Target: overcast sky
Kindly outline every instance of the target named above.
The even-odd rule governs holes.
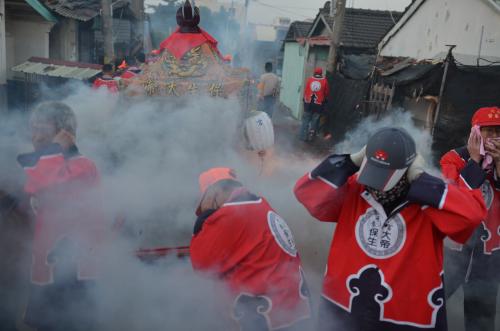
[[[326,0],[256,0],[251,0],[251,4],[249,10],[249,21],[259,23],[271,23],[274,17],[281,16],[289,17],[295,20],[301,20],[315,17],[319,8],[323,6]],[[402,11],[412,0],[347,0],[347,7],[365,8],[383,10],[397,10]]]
[[[326,0],[250,0],[249,17],[249,22],[262,23],[272,23],[273,19],[280,16],[289,17],[293,20],[302,20],[315,17],[319,8],[323,6]],[[365,8],[383,10],[397,10],[402,11],[412,0],[347,0],[347,7]],[[161,0],[146,0],[146,4],[156,4]],[[244,0],[233,0],[237,3],[242,3]],[[230,0],[224,0],[221,2],[230,2]]]

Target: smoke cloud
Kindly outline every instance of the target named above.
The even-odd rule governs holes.
[[[314,303],[318,302],[325,265],[334,225],[314,221],[293,196],[293,187],[298,178],[315,167],[322,160],[298,152],[293,139],[280,139],[279,145],[265,156],[263,163],[255,152],[245,150],[241,125],[245,115],[238,100],[205,98],[172,100],[158,99],[118,98],[103,91],[97,92],[78,84],[65,87],[63,91],[51,91],[48,97],[60,99],[74,109],[78,119],[77,142],[80,152],[95,162],[102,175],[102,204],[110,225],[118,218],[124,219],[124,226],[108,240],[103,258],[102,277],[92,295],[98,304],[102,330],[229,330],[227,316],[220,313],[228,310],[225,299],[227,294],[223,284],[196,274],[192,270],[188,259],[178,259],[172,256],[150,263],[141,262],[133,253],[140,248],[189,246],[195,218],[194,213],[199,197],[197,180],[199,173],[213,166],[227,166],[235,169],[238,177],[250,190],[266,198],[292,228],[302,260]],[[0,125],[0,183],[7,192],[19,192],[22,185],[22,172],[15,162],[16,154],[31,151],[27,113],[7,117]],[[337,153],[350,153],[360,149],[374,131],[383,126],[398,126],[406,128],[415,139],[420,152],[431,165],[430,135],[415,127],[408,113],[398,112],[380,120],[370,117],[349,133],[344,141],[334,146],[332,150]],[[30,254],[28,250],[30,227],[26,225],[18,243],[23,262],[12,274],[24,275],[20,292],[26,297]]]

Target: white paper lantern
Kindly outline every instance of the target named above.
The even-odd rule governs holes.
[[[273,147],[274,143],[274,130],[272,122],[268,115],[264,112],[258,111],[254,111],[249,118],[246,119],[244,125],[244,131],[248,149],[260,152],[264,151]]]

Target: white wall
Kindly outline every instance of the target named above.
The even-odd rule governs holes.
[[[393,56],[410,57],[418,59],[445,58],[448,49],[447,44],[457,45],[453,55],[460,61],[467,64],[476,64],[481,36],[482,25],[484,30],[481,53],[481,57],[496,61],[500,61],[500,7],[496,7],[488,0],[427,0],[403,26],[381,50],[381,56]],[[399,27],[398,23],[384,39]],[[383,40],[379,46],[385,45]]]
[[[78,61],[78,53],[77,51],[78,41],[77,37],[78,29],[77,21],[73,19],[64,19],[57,25],[52,28],[50,35],[50,39],[49,43],[50,49],[50,53],[49,51],[50,58],[61,60],[72,61]]]
[[[49,33],[53,24],[45,21],[41,21],[13,20],[7,19],[6,23],[7,39],[7,69],[26,61],[32,56],[49,58]],[[9,79],[13,77],[13,72],[9,70],[8,71],[7,75]]]

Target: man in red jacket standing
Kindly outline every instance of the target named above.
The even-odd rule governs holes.
[[[228,168],[213,168],[201,174],[199,179],[202,198],[197,211],[198,218],[196,222],[190,250],[192,265],[195,270],[212,273],[226,284],[229,289],[232,300],[232,317],[243,331],[290,330],[304,331],[310,315],[309,295],[303,273],[300,260],[291,231],[287,224],[271,207],[266,200],[251,193],[237,181],[233,171]]]
[[[329,85],[326,78],[323,76],[323,69],[319,67],[314,70],[314,75],[307,80],[304,93],[304,111],[302,117],[302,124],[300,134],[300,139],[304,141],[311,141],[317,133],[319,126],[320,117],[324,112],[325,107],[329,93]]]
[[[500,172],[500,107],[487,107],[477,110],[472,119],[472,130],[466,146],[452,150],[443,156],[440,162],[444,176],[452,182],[461,185],[480,187],[488,210],[488,214],[465,245],[451,245],[445,251],[445,279],[447,296],[452,295],[462,284],[464,292],[464,308],[466,331],[495,331],[496,303],[499,277],[498,272],[498,266],[500,262],[500,184],[499,176]]]
[[[448,185],[442,180],[423,172],[423,160],[417,155],[414,141],[405,130],[397,128],[384,128],[371,136],[365,150],[349,155],[332,155],[298,181],[295,188],[296,197],[314,217],[324,222],[336,222],[335,235],[331,244],[319,313],[318,330],[371,331],[447,330],[443,284],[443,262],[442,258],[443,240],[448,236],[459,242],[465,242],[486,212],[480,189],[461,186]]]
[[[97,274],[97,258],[100,254],[98,249],[105,232],[105,227],[97,205],[96,189],[99,183],[99,174],[93,162],[80,154],[75,144],[76,126],[76,118],[71,108],[64,103],[56,102],[47,102],[39,105],[34,111],[31,118],[32,141],[35,152],[18,155],[18,161],[24,169],[27,178],[24,188],[30,200],[35,220],[35,230],[32,248],[31,287],[30,299],[25,316],[26,323],[40,331],[69,330],[95,330],[96,314],[89,291],[94,285]]]

